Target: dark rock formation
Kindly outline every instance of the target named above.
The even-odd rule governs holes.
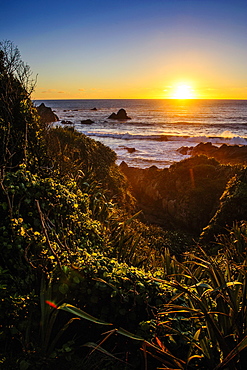
[[[40,117],[41,123],[50,123],[58,121],[59,119],[55,113],[54,113],[50,107],[46,107],[44,103],[40,103],[42,104],[36,108],[38,113]]]
[[[97,111],[97,108],[95,107],[90,110],[94,111]]]
[[[134,148],[130,148],[126,147],[126,150],[130,153],[132,153],[136,151],[136,149]]]
[[[146,221],[175,229],[182,229],[199,234],[202,230],[209,222],[217,210],[219,205],[219,200],[225,188],[227,182],[233,175],[234,170],[232,167],[220,165],[215,159],[209,159],[203,155],[199,157],[193,157],[173,165],[169,168],[159,169],[155,166],[145,169],[130,167],[124,162],[120,165],[120,170],[125,174],[131,185],[133,194],[137,200],[139,208],[143,210]]]
[[[218,147],[209,142],[205,143],[201,143],[194,147],[183,147],[177,150],[182,154],[189,154],[193,156],[203,154],[209,157],[213,157],[217,159],[220,163],[241,164],[247,164],[247,145],[228,145],[224,144]]]
[[[116,113],[112,113],[108,118],[108,119],[119,120],[128,120],[132,118],[128,117],[126,111],[124,109],[120,109],[117,113],[116,115]]]
[[[90,119],[85,119],[87,120],[83,120],[82,119],[81,124],[91,124],[95,122]]]
[[[62,120],[61,122],[62,124],[71,125],[74,123],[68,120]]]
[[[123,146],[124,147],[120,147],[126,150],[130,153],[132,153],[136,151],[136,149],[135,148],[131,148]]]

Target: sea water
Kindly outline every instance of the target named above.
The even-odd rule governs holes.
[[[124,161],[131,166],[145,168],[154,165],[160,168],[168,167],[172,164],[188,157],[179,153],[178,149],[184,146],[194,146],[201,142],[210,142],[218,146],[224,143],[229,144],[247,145],[247,100],[200,100],[190,99],[186,100],[124,99],[105,99],[101,100],[37,100],[33,103],[37,106],[43,102],[55,112],[60,121],[56,124],[60,125],[62,120],[70,121],[75,129],[94,139],[99,141],[113,149],[117,155],[117,163]],[[111,113],[116,112],[121,108],[125,109],[131,120],[119,121],[108,119]],[[80,122],[87,119],[93,120],[93,124],[84,124]]]

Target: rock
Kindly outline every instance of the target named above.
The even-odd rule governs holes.
[[[94,111],[97,111],[97,108],[95,107],[90,110]]]
[[[123,160],[120,164],[119,168],[120,166],[120,168],[123,172],[128,169],[128,166],[126,162],[124,161]]]
[[[128,120],[132,118],[128,117],[126,111],[124,109],[120,109],[117,113],[116,115],[116,113],[112,113],[108,118],[108,119],[119,120]]]
[[[136,149],[135,148],[131,148],[123,146],[124,147],[120,147],[126,150],[130,153],[132,153],[136,151]]]
[[[199,155],[204,154],[210,157],[213,157],[213,154],[217,151],[215,150],[219,149],[210,142],[206,142],[208,143],[200,143],[191,150],[191,154],[194,155]]]
[[[191,149],[192,151],[193,147],[189,147],[183,146],[179,148],[176,150],[176,151],[183,155],[187,155],[191,154]]]
[[[91,124],[95,122],[90,119],[85,119],[87,120],[83,120],[82,119],[81,124]]]
[[[228,164],[228,163],[233,164],[247,164],[247,145],[228,145],[224,144],[218,147],[209,142],[205,143],[200,143],[194,147],[183,147],[177,150],[182,154],[191,154],[192,156],[201,155],[205,155],[208,157],[213,157],[221,163]]]
[[[61,123],[64,124],[70,125],[74,123],[73,122],[66,120],[62,120]]]
[[[40,106],[39,106],[36,108],[39,116],[40,116],[40,119],[41,123],[50,123],[54,122],[59,121],[59,119],[55,113],[54,113],[50,107],[46,107],[44,103],[41,103]]]

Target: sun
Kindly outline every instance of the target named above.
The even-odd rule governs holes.
[[[173,96],[174,99],[192,99],[194,98],[193,94],[193,90],[191,86],[184,84],[179,84],[175,89]]]

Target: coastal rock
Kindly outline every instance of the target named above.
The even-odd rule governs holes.
[[[132,153],[136,151],[136,149],[134,148],[128,147],[122,146],[124,147],[120,147],[126,150],[130,153]]]
[[[81,124],[92,124],[95,122],[90,119],[85,119],[87,120],[83,120],[82,119]]]
[[[95,107],[90,110],[94,111],[97,111],[97,108]]]
[[[228,145],[224,144],[218,147],[209,142],[205,143],[200,143],[194,147],[183,147],[177,150],[182,154],[189,154],[193,156],[200,155],[205,155],[208,157],[213,157],[221,163],[228,164],[228,163],[233,164],[247,164],[247,145]]]
[[[126,112],[125,109],[121,108],[123,109],[120,109],[117,113],[116,115],[116,113],[112,113],[108,118],[108,119],[119,120],[128,120],[132,118],[128,117]]]
[[[191,154],[191,152],[193,148],[194,147],[189,147],[183,146],[179,148],[176,150],[176,151],[183,155],[187,155]]]
[[[137,200],[139,208],[143,211],[145,221],[166,227],[175,229],[180,228],[198,234],[206,227],[218,208],[221,196],[224,191],[227,182],[232,176],[234,170],[228,166],[222,166],[214,158],[210,159],[204,156],[193,157],[173,165],[169,168],[160,169],[154,166],[145,169],[130,167],[124,162],[120,163],[120,168],[127,178],[132,189],[132,193]]]
[[[59,120],[59,119],[55,113],[54,113],[50,107],[46,107],[44,103],[41,103],[40,106],[39,106],[36,108],[39,116],[40,116],[40,119],[41,123],[45,123],[43,124],[55,122]]]
[[[71,125],[74,123],[68,120],[62,120],[61,122],[62,124]]]

